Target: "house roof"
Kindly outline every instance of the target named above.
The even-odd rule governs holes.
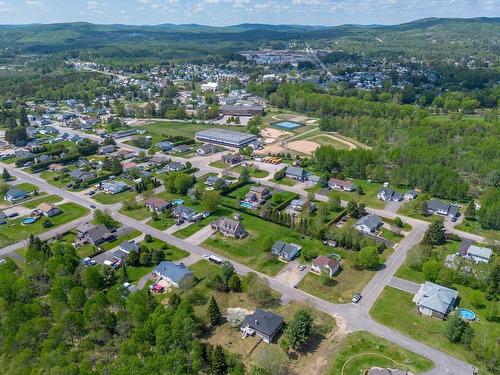
[[[280,316],[274,313],[262,310],[257,308],[254,313],[250,314],[245,317],[244,324],[248,324],[249,327],[256,330],[261,332],[269,336],[273,335],[279,330],[283,323],[283,318]]]
[[[291,175],[299,177],[302,177],[304,174],[304,169],[300,167],[291,166],[287,167],[287,168],[285,173]]]
[[[484,247],[480,247],[475,245],[471,245],[466,253],[470,256],[475,256],[487,259],[491,258],[492,254],[492,249]]]
[[[145,201],[145,205],[154,207],[158,208],[162,208],[168,206],[168,202],[165,200],[161,198],[156,198],[152,197],[154,198],[149,198],[149,199]]]
[[[133,240],[131,241],[123,241],[119,246],[120,249],[128,253],[129,253],[132,251],[138,251],[139,249],[139,248],[138,244],[134,241]]]
[[[342,187],[349,187],[354,185],[351,181],[347,181],[339,179],[334,178],[330,178],[329,183],[331,185],[338,185]]]
[[[273,245],[271,249],[273,253],[284,258],[288,260],[290,260],[296,257],[299,253],[301,249],[301,246],[294,244],[289,244],[284,242],[280,240],[277,240]]]
[[[414,295],[413,302],[415,302],[421,306],[441,313],[446,314],[450,308],[450,306],[454,305],[456,300],[458,296],[458,292],[449,288],[427,281],[423,285],[422,283],[418,292]]]
[[[173,208],[173,211],[180,215],[187,217],[188,216],[193,216],[197,214],[197,212],[193,209],[192,208],[181,205],[180,205]]]
[[[251,192],[260,193],[262,193],[270,191],[266,188],[262,186],[252,186],[250,189]]]
[[[48,212],[53,209],[57,209],[58,208],[56,205],[51,203],[47,203],[43,202],[37,208],[37,210],[39,210],[43,212]]]
[[[290,204],[293,206],[299,206],[301,207],[307,202],[303,199],[296,199],[292,200]]]
[[[198,148],[205,152],[210,152],[215,150],[217,148],[214,145],[210,144],[204,144]]]
[[[177,264],[170,261],[163,261],[155,267],[154,272],[173,281],[173,282],[178,283],[183,280],[187,276],[193,276],[192,271],[188,269],[183,263]]]
[[[356,223],[357,226],[365,225],[367,227],[372,230],[377,228],[382,223],[380,219],[377,215],[369,214],[359,219]]]
[[[331,269],[333,270],[334,269],[340,264],[339,262],[326,256],[318,256],[317,258],[313,260],[313,265],[317,266],[318,267],[323,267],[327,266]]]
[[[225,217],[220,217],[216,222],[217,227],[221,230],[223,230],[233,234],[238,232],[240,231],[244,231],[244,228],[242,223],[236,220]]]
[[[419,193],[415,190],[409,190],[405,192],[405,195],[412,196],[412,197],[416,197],[418,194]]]
[[[94,241],[101,239],[103,239],[109,237],[110,233],[106,226],[102,225],[87,230],[87,235]]]
[[[24,197],[28,194],[23,190],[16,188],[10,188],[5,195],[13,198]]]

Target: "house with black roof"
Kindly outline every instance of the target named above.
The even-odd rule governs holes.
[[[283,327],[283,318],[277,314],[257,308],[253,313],[246,316],[241,329],[244,338],[248,335],[253,335],[254,333],[258,336],[262,338],[264,342],[271,343],[275,337]]]

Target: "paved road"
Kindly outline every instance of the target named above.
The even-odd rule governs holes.
[[[388,260],[385,269],[377,273],[364,290],[364,298],[359,305],[350,304],[344,305],[331,303],[292,287],[285,282],[255,271],[244,265],[232,261],[236,271],[243,275],[253,271],[268,280],[271,287],[281,293],[284,301],[295,300],[310,303],[320,310],[335,316],[340,316],[345,319],[350,330],[366,330],[383,337],[401,346],[431,359],[436,366],[429,374],[469,374],[471,367],[464,362],[412,339],[398,332],[379,324],[372,320],[368,313],[370,308],[406,257],[406,253],[411,246],[419,242],[428,224],[419,220],[402,217],[403,221],[409,222],[413,227],[394,253]],[[123,224],[134,228],[145,234],[149,234],[171,245],[188,251],[191,255],[191,259],[212,253],[198,245],[190,243],[142,223],[118,212],[119,206],[115,205],[112,208],[114,218]],[[46,192],[58,195],[87,207],[91,204],[95,204],[99,208],[109,208],[96,203],[87,196],[76,194],[56,187],[47,183],[42,179],[21,170],[14,169],[0,162],[0,166],[7,166],[14,176],[36,185]],[[374,213],[390,218],[396,215],[380,210],[369,209]],[[294,188],[299,194],[304,195],[305,191]],[[324,196],[318,196],[323,200],[328,198]],[[279,185],[282,190],[288,187]]]
[[[406,280],[395,277],[394,277],[389,281],[388,286],[392,287],[409,293],[416,294],[420,288],[420,284],[419,284]]]

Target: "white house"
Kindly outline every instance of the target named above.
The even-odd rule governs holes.
[[[467,251],[467,253],[466,257],[472,260],[477,263],[481,262],[485,263],[489,263],[490,260],[492,256],[492,249],[484,247],[480,247],[475,245],[471,245]]]

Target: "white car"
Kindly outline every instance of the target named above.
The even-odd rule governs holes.
[[[202,259],[203,259],[208,261],[210,259],[209,255],[202,255]]]

